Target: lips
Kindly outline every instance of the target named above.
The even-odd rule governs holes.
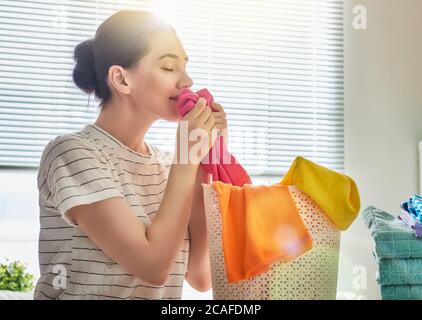
[[[176,102],[178,101],[178,96],[174,96],[176,97],[170,97],[169,99]]]

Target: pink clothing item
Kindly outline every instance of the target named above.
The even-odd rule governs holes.
[[[201,166],[209,173],[212,175],[213,181],[219,181],[242,187],[245,184],[252,184],[250,177],[242,166],[237,161],[233,155],[229,152],[224,144],[223,137],[221,136],[216,140],[214,145],[201,162]],[[213,97],[207,89],[202,89],[196,92],[193,92],[189,89],[185,88],[181,92],[178,99],[177,107],[180,115],[184,116],[187,113],[194,107],[198,99],[202,97],[206,99],[207,105],[211,107],[213,102]]]

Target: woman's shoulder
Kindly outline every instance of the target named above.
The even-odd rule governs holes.
[[[83,135],[79,132],[72,133],[60,135],[55,138],[48,143],[45,148],[43,152],[44,157],[48,155],[52,152],[57,153],[74,150],[83,149],[94,149],[94,144],[90,141]]]
[[[49,142],[47,144],[44,149],[40,160],[39,167],[40,171],[47,169],[53,165],[56,162],[65,160],[67,163],[88,154],[94,156],[94,155],[99,156],[98,150],[94,144],[85,136],[83,135],[82,131],[81,131],[71,133],[59,135]]]

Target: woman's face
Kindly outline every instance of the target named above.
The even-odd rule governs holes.
[[[137,107],[144,112],[150,113],[161,119],[178,122],[181,118],[176,107],[177,102],[177,98],[183,88],[191,87],[193,83],[186,71],[187,56],[181,43],[176,34],[171,31],[165,31],[155,34],[151,39],[149,45],[149,52],[142,58],[137,66],[130,70],[131,86],[131,94]]]

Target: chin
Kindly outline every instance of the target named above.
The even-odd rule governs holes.
[[[178,114],[166,114],[161,116],[162,119],[170,122],[178,122],[183,118]]]
[[[179,122],[182,118],[177,109],[177,102],[171,99],[170,100],[169,108],[166,110],[165,110],[167,114],[165,115],[166,117],[164,118],[168,121],[175,122]]]

